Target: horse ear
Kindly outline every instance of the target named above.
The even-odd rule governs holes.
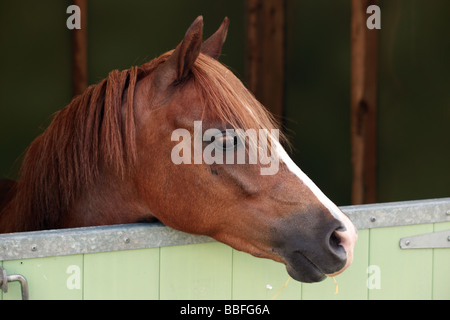
[[[198,16],[188,29],[182,41],[173,52],[167,61],[157,68],[155,72],[155,80],[158,84],[167,86],[174,82],[183,80],[188,74],[195,61],[200,53],[202,43],[203,21],[203,16]]]
[[[221,25],[217,31],[203,43],[201,52],[215,59],[218,59],[221,53],[222,47],[226,39],[228,29],[229,25],[229,20],[226,16]]]

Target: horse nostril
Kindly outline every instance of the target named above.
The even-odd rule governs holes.
[[[337,248],[341,245],[344,240],[343,241],[342,235],[346,232],[346,228],[343,226],[339,226],[333,231],[329,239],[330,246],[333,248]]]
[[[332,249],[340,247],[341,239],[338,234],[337,234],[335,230],[331,235],[329,239],[329,243]]]
[[[342,226],[341,226],[337,228],[331,233],[331,234],[328,240],[329,242],[329,248],[332,253],[337,257],[340,259],[346,259],[347,254],[345,246],[345,238],[344,233],[345,235],[346,228]]]

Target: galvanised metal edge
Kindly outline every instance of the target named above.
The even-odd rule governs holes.
[[[161,247],[211,242],[216,240],[209,237],[193,235],[178,231],[158,223],[151,224],[133,224],[65,229],[5,234],[0,234],[0,260],[10,260],[91,253]],[[450,221],[450,198],[398,202],[340,207],[348,215],[358,229],[362,229],[386,227],[419,224],[445,222]]]
[[[68,255],[137,249],[160,247],[211,242],[216,240],[205,236],[197,236],[174,230],[160,223],[145,224],[143,223],[130,224],[92,227],[26,232],[20,233],[0,234],[0,260],[11,260],[43,257]]]
[[[366,229],[398,226],[420,224],[446,222],[450,222],[450,198],[443,198],[439,199],[420,200],[373,204],[352,206],[339,207],[343,212],[347,214],[358,229]]]

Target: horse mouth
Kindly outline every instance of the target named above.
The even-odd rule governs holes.
[[[326,274],[321,271],[319,267],[318,267],[309,259],[304,255],[301,252],[297,251],[294,257],[290,263],[286,264],[286,268],[289,275],[295,280],[302,282],[309,283],[320,282],[326,278]]]

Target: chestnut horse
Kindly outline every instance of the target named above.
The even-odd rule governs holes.
[[[25,154],[17,183],[4,181],[0,198],[0,233],[150,221],[156,219],[173,228],[193,234],[207,235],[234,248],[259,257],[268,258],[285,264],[288,272],[294,279],[305,282],[315,282],[339,273],[350,265],[357,236],[356,229],[347,216],[340,211],[294,163],[278,141],[272,140],[270,152],[280,158],[279,169],[275,174],[262,175],[260,169],[266,165],[258,161],[253,164],[187,163],[175,164],[171,158],[174,147],[185,141],[173,139],[172,133],[179,128],[192,133],[195,121],[202,121],[202,131],[215,128],[223,134],[215,139],[229,140],[227,129],[276,129],[276,125],[267,111],[232,73],[218,61],[228,28],[228,18],[210,38],[202,42],[203,18],[199,16],[188,29],[182,42],[173,50],[141,66],[122,71],[112,71],[106,79],[88,88],[57,114],[45,132],[33,141]]]

